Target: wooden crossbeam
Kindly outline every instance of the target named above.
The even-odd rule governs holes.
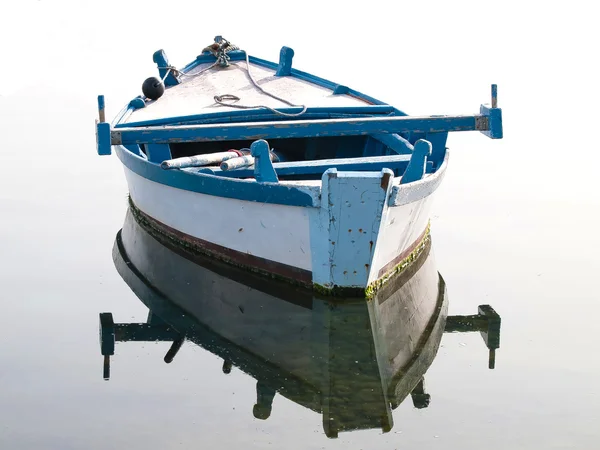
[[[343,119],[305,120],[234,123],[232,124],[210,124],[179,126],[134,127],[111,129],[111,144],[115,145],[180,143],[189,142],[203,142],[217,140],[252,140],[265,139],[343,136],[410,132],[427,133],[458,131],[489,130],[487,115],[460,115],[458,116],[430,116],[418,117],[414,116],[354,118]]]
[[[335,168],[346,171],[380,171],[384,168],[389,168],[393,170],[400,169],[404,170],[410,161],[411,155],[392,155],[386,156],[347,158],[329,159],[306,161],[300,161],[273,163],[273,168],[278,176],[312,175],[317,174],[321,174],[330,168]],[[226,177],[237,178],[245,178],[254,176],[254,168],[248,169],[247,168],[228,171],[224,171],[217,167],[209,167],[211,168],[192,169],[191,171],[213,174]]]

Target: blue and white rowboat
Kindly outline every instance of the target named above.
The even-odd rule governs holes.
[[[325,292],[347,295],[372,294],[390,275],[399,271],[423,249],[429,237],[429,220],[433,194],[441,183],[448,163],[447,138],[449,132],[477,130],[494,139],[502,138],[502,116],[497,104],[497,88],[493,84],[491,105],[481,105],[479,114],[454,116],[410,116],[390,105],[349,88],[292,68],[293,49],[282,47],[278,64],[254,58],[219,36],[192,62],[180,70],[170,66],[162,49],[153,54],[160,76],[143,82],[143,95],[134,98],[109,125],[104,118],[104,96],[98,97],[100,119],[97,125],[97,148],[99,155],[110,155],[112,147],[123,164],[132,206],[138,218],[181,244],[240,267]]]

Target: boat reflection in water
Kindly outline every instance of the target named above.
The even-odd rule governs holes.
[[[437,352],[444,331],[480,331],[490,351],[490,369],[494,362],[494,350],[499,347],[500,318],[490,306],[481,305],[478,314],[470,316],[447,316],[448,303],[445,283],[436,268],[430,241],[425,242],[420,254],[400,273],[383,285],[371,299],[319,298],[312,293],[299,289],[212,261],[170,244],[168,240],[137,221],[129,209],[123,228],[117,235],[113,251],[114,262],[120,275],[150,311],[147,323],[114,323],[112,313],[100,313],[101,348],[104,359],[104,378],[110,377],[110,356],[115,352],[115,341],[173,341],[164,359],[169,364],[186,339],[223,358],[223,373],[229,373],[235,366],[256,379],[257,399],[253,409],[254,418],[266,419],[271,415],[273,398],[279,394],[322,415],[324,432],[329,437],[336,437],[340,431],[380,428],[385,432],[393,428],[392,411],[410,395],[415,408],[428,407],[430,397],[424,390],[423,378]]]

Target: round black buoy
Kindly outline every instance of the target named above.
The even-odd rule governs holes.
[[[152,100],[156,100],[163,95],[165,91],[165,87],[161,80],[155,77],[151,77],[146,79],[143,83],[142,88],[143,94],[148,98]]]

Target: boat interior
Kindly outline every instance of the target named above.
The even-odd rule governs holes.
[[[433,144],[433,150],[426,160],[426,173],[434,173],[443,161],[446,149],[445,145],[447,133],[438,133],[438,137],[416,135],[411,136],[391,135],[374,137],[370,135],[266,139],[273,154],[273,167],[280,181],[291,180],[320,180],[324,172],[330,168],[355,171],[379,171],[385,168],[391,169],[396,177],[402,176],[408,166],[413,148],[412,142],[425,137]],[[131,151],[149,161],[158,164],[166,160],[237,150],[244,150],[249,153],[253,140],[215,140],[207,142],[190,142],[148,145],[144,144],[126,147]],[[182,170],[193,173],[208,174],[231,178],[254,178],[254,170],[252,166],[233,170],[223,170],[217,165],[198,167],[190,167]]]
[[[232,46],[229,52],[229,42],[217,35],[214,48],[221,48],[220,53],[207,49],[194,61],[178,72],[178,78],[166,70],[169,66],[163,50],[155,52],[154,58],[166,88],[155,97],[134,99],[116,122],[115,128],[138,129],[169,133],[173,129],[209,125],[223,125],[225,131],[230,124],[248,125],[284,121],[288,123],[298,120],[316,121],[334,119],[376,119],[407,115],[395,107],[348,88],[291,68],[293,50],[283,47],[278,64],[252,57]],[[323,136],[319,134],[301,138],[291,130],[287,131],[284,122],[281,126],[273,125],[279,135],[269,137],[269,131],[260,136],[268,143],[271,161],[278,180],[320,180],[324,172],[330,168],[352,171],[380,171],[385,168],[392,170],[396,177],[402,176],[408,167],[416,142],[422,138],[431,143],[431,151],[424,162],[420,157],[417,165],[425,164],[425,173],[435,173],[445,159],[447,132],[434,132],[408,131],[401,133],[355,135],[354,130]],[[227,136],[227,130],[221,135],[214,139],[189,137],[180,140],[168,139],[168,143],[124,145],[128,150],[152,163],[158,164],[180,158],[237,150],[249,155],[253,140],[227,140],[251,137],[247,134],[243,136]],[[254,178],[253,163],[231,170],[211,162],[210,168],[199,164],[175,167],[191,173],[208,174],[231,178]],[[226,54],[226,61],[215,69],[215,59]],[[143,136],[136,142],[143,142],[148,136]]]

